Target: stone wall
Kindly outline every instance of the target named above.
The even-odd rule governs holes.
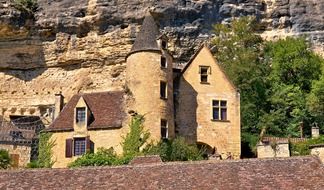
[[[31,146],[19,145],[4,144],[0,144],[0,149],[4,149],[8,151],[11,156],[11,154],[15,154],[19,155],[18,167],[26,167],[29,162],[30,164],[31,154]]]
[[[260,158],[266,158],[283,157],[290,157],[289,143],[281,143],[270,145],[272,144],[270,144],[261,143],[257,145],[257,157]]]
[[[191,143],[205,143],[213,148],[215,147],[217,152],[225,159],[230,155],[236,159],[240,158],[240,99],[239,94],[220,68],[208,48],[204,46],[198,53],[189,66],[182,75],[180,79],[178,92],[177,95],[176,122],[179,135],[183,136]],[[212,120],[212,100],[225,100],[227,103],[227,118],[225,121],[221,120]],[[199,66],[209,66],[208,83],[205,84],[200,82]]]
[[[324,164],[324,144],[321,145],[318,145],[311,148],[311,155],[314,155],[319,157]]]
[[[121,142],[124,141],[122,137],[126,135],[129,129],[125,127],[118,129],[102,130],[97,130],[85,131],[84,133],[76,132],[78,133],[72,132],[56,132],[52,135],[50,140],[55,142],[55,146],[52,148],[53,154],[52,160],[55,162],[52,168],[64,168],[68,166],[68,164],[72,162],[77,159],[77,156],[73,156],[72,158],[66,158],[65,154],[66,148],[66,139],[70,139],[76,137],[85,137],[89,136],[94,145],[94,152],[97,152],[98,148],[102,147],[107,148],[113,147],[117,154],[122,154],[122,149]]]
[[[149,130],[151,134],[151,138],[158,142],[161,138],[161,119],[164,119],[168,121],[168,134],[172,139],[174,136],[173,99],[173,85],[172,64],[172,60],[170,56],[164,55],[167,59],[167,68],[161,68],[161,53],[151,52],[138,52],[130,55],[127,59],[127,87],[130,91],[129,93],[133,99],[133,105],[130,105],[129,109],[146,116],[145,117],[144,127]],[[167,98],[165,99],[161,98],[160,93],[160,82],[163,81],[167,83]]]

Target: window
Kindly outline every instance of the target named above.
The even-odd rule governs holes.
[[[161,67],[163,68],[167,68],[167,64],[166,59],[165,57],[161,57]]]
[[[212,103],[212,114],[213,120],[218,120],[227,121],[227,102],[222,100],[213,100]]]
[[[167,42],[163,40],[162,39],[161,45],[162,49],[167,49]]]
[[[167,83],[162,81],[160,83],[160,98],[162,99],[166,99],[167,97]]]
[[[161,122],[161,139],[167,139],[168,137],[168,131],[167,120],[162,119]]]
[[[200,66],[199,68],[200,78],[200,82],[203,83],[208,83],[208,76],[210,73],[210,67],[208,66]]]
[[[76,122],[79,123],[85,122],[86,114],[85,110],[87,110],[83,107],[81,108],[76,108]]]
[[[86,139],[84,138],[75,138],[74,141],[74,155],[76,156],[85,154],[86,150]]]

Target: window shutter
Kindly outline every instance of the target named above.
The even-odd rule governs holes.
[[[86,153],[90,153],[91,151],[91,143],[90,136],[87,136],[86,139]]]
[[[66,150],[65,154],[66,158],[71,158],[73,154],[73,139],[66,139]]]

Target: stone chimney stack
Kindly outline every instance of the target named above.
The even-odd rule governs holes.
[[[315,123],[313,127],[311,129],[311,134],[312,138],[315,138],[319,137],[320,133],[319,135],[319,126],[318,128],[317,123]]]
[[[64,102],[64,98],[62,94],[60,93],[56,94],[55,95],[55,102],[54,119],[57,118],[57,117],[61,111],[63,107]]]

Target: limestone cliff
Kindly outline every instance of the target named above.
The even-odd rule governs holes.
[[[249,15],[254,15],[262,23],[261,34],[265,39],[273,39],[293,35],[306,35],[320,53],[324,51],[324,0],[318,0],[178,0],[76,0],[38,0],[38,8],[33,17],[26,17],[25,13],[17,10],[12,4],[13,0],[0,0],[0,115],[27,115],[32,114],[48,116],[54,102],[54,94],[60,92],[68,99],[75,93],[87,91],[103,91],[123,87],[125,75],[125,58],[132,45],[146,11],[150,9],[162,29],[170,38],[170,44],[176,62],[185,63],[200,42],[212,37],[211,28],[212,23],[229,22],[234,17]]]

